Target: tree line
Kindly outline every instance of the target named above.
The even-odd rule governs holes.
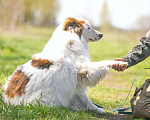
[[[52,26],[56,23],[54,23],[55,19],[55,15],[57,11],[57,5],[58,7],[57,0],[0,0],[0,28],[14,29],[15,28],[17,24],[29,24],[37,26]]]

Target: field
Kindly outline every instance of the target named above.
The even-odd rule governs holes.
[[[11,75],[18,65],[20,65],[26,62],[31,59],[32,55],[33,55],[41,51],[51,36],[54,28],[42,28],[27,26],[23,26],[18,28],[13,32],[0,31],[0,119],[20,120],[29,119],[54,119],[52,120],[61,119],[69,120],[76,119],[86,120],[89,119],[109,119],[113,120],[124,119],[135,119],[130,115],[117,115],[113,112],[106,110],[107,113],[105,115],[101,115],[93,112],[81,111],[77,111],[69,110],[65,108],[57,108],[59,109],[51,108],[46,107],[48,106],[43,106],[39,104],[35,105],[23,106],[24,105],[16,106],[8,105],[3,102],[2,97],[3,90],[3,86],[9,75]],[[141,69],[149,67],[150,58],[147,58],[146,60],[133,67],[129,68],[123,72],[118,72],[111,69],[109,75],[102,81],[96,86],[88,89],[87,93],[90,98],[93,102],[102,106],[106,108],[113,109],[120,106],[124,101],[128,93],[133,80],[136,75]],[[96,62],[102,60],[111,60],[115,58],[120,58],[126,54],[134,46],[138,43],[140,38],[145,35],[145,33],[135,32],[123,32],[116,30],[110,31],[103,31],[104,36],[100,42],[94,43],[89,43],[89,52],[91,56],[91,60]],[[145,70],[138,76],[135,82],[129,97],[123,107],[127,107],[130,106],[130,99],[132,98],[134,91],[136,87],[140,87],[148,77],[150,70]]]

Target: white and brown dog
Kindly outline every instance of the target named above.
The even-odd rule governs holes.
[[[20,65],[8,79],[5,84],[4,89],[5,91],[4,96],[4,100],[8,103],[15,104],[13,105],[18,105],[21,103],[26,104],[33,103],[37,103],[37,99],[41,104],[45,104],[51,106],[61,106],[78,110],[82,110],[82,109],[95,111],[102,114],[106,112],[103,109],[96,107],[91,101],[87,95],[86,91],[88,87],[92,87],[99,83],[99,81],[103,79],[109,71],[110,67],[115,64],[119,64],[123,66],[127,66],[127,63],[119,61],[110,61],[90,62],[90,56],[88,52],[88,47],[87,42],[99,41],[102,38],[103,34],[93,29],[87,20],[79,18],[68,18],[58,26],[54,32],[51,38],[44,48],[42,52],[37,54],[33,55],[32,60],[29,60],[26,64]]]

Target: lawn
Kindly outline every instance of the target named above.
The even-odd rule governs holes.
[[[33,55],[41,51],[51,36],[54,28],[42,28],[27,26],[23,26],[18,28],[13,32],[0,31],[0,119],[14,119],[18,120],[23,119],[66,119],[70,120],[73,119],[97,119],[95,120],[102,119],[112,119],[116,120],[121,119],[135,119],[130,115],[117,115],[113,112],[106,110],[107,113],[105,115],[101,115],[93,112],[81,111],[77,111],[69,110],[65,108],[50,108],[46,106],[43,106],[39,104],[35,105],[23,106],[25,105],[16,106],[8,105],[3,102],[2,97],[3,90],[3,86],[9,75],[11,75],[18,65],[20,65],[26,62],[31,59],[32,55]],[[139,64],[128,69],[123,72],[118,72],[111,69],[109,75],[102,81],[96,86],[88,89],[87,93],[90,98],[93,102],[102,106],[106,108],[113,109],[121,105],[125,99],[127,95],[133,80],[136,75],[141,69],[150,67],[149,64],[150,58],[147,58],[146,60]],[[91,56],[91,60],[94,61],[107,60],[111,60],[115,58],[119,58],[123,56],[135,45],[139,42],[139,39],[146,33],[134,32],[123,32],[115,30],[111,31],[101,31],[104,35],[101,41],[99,41],[96,43],[89,43],[89,52]],[[136,87],[140,87],[148,77],[150,70],[145,70],[138,76],[135,82],[130,95],[125,104],[124,107],[130,106],[130,99],[132,98],[134,91]]]

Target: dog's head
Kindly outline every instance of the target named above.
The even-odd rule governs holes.
[[[90,23],[86,20],[82,18],[67,18],[63,23],[63,30],[69,32],[77,34],[82,40],[82,38],[87,40],[85,41],[87,42],[91,42],[98,41],[102,38],[103,34],[97,31],[91,27]]]

